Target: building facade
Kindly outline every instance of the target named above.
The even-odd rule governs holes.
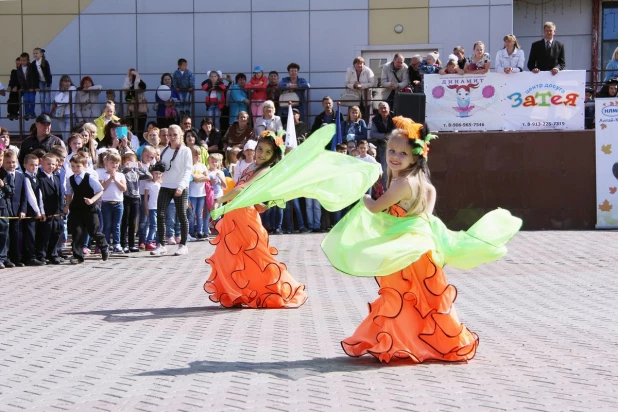
[[[240,71],[250,76],[253,66],[261,65],[265,71],[275,70],[283,74],[291,61],[301,65],[300,76],[306,78],[312,86],[310,112],[315,115],[321,111],[319,100],[327,94],[337,98],[342,91],[331,88],[343,86],[345,72],[356,56],[362,55],[376,73],[398,51],[407,56],[437,50],[444,61],[456,45],[463,45],[469,55],[476,40],[483,41],[492,57],[503,47],[503,35],[515,33],[527,55],[532,42],[541,38],[543,21],[551,20],[557,24],[557,38],[566,44],[567,67],[571,69],[587,69],[591,68],[592,16],[593,0],[390,0],[16,0],[0,1],[0,81],[6,85],[15,58],[23,51],[32,52],[33,47],[44,47],[54,75],[54,89],[61,74],[69,74],[76,85],[87,74],[106,89],[120,89],[129,68],[136,68],[150,90],[159,87],[161,73],[175,71],[177,58],[186,58],[199,86],[211,69],[234,75]],[[618,30],[612,24],[614,2],[604,2],[602,6],[608,39],[599,38],[610,54],[618,43]],[[204,114],[204,106],[200,103],[195,110],[198,116]],[[147,93],[148,101],[154,102],[154,90]],[[198,94],[196,101],[203,102],[204,96]]]

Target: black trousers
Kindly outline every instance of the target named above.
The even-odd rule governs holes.
[[[186,244],[189,227],[189,223],[187,215],[188,199],[188,189],[185,189],[179,197],[174,196],[176,189],[166,188],[161,187],[159,193],[157,200],[157,229],[158,243],[164,246],[166,245],[166,219],[167,209],[172,199],[174,200],[176,211],[176,217],[180,224],[181,232],[181,244],[184,245]]]
[[[73,256],[79,260],[83,260],[83,249],[86,235],[89,235],[96,243],[97,247],[101,250],[108,248],[107,242],[103,234],[100,229],[99,212],[99,207],[96,206],[86,211],[73,211],[69,213],[67,225],[69,233],[72,235],[72,248]]]
[[[58,256],[58,247],[63,229],[63,222],[61,216],[54,216],[43,221],[37,221],[36,226],[36,259],[39,260],[57,258]]]
[[[21,219],[22,227],[23,240],[22,255],[22,260],[24,263],[32,259],[36,259],[36,228],[37,220],[33,217],[29,216],[22,220]]]
[[[0,264],[2,264],[8,260],[9,240],[9,220],[5,218],[0,218]],[[9,216],[8,209],[6,208],[0,208],[0,216]]]
[[[121,244],[123,248],[127,246],[131,248],[136,246],[135,245],[136,221],[139,215],[140,198],[131,198],[125,197],[123,203],[124,208],[123,213],[121,227]],[[128,232],[128,244],[127,241],[127,230]]]
[[[20,104],[19,97],[19,93],[17,92],[9,92],[9,97],[7,101],[7,111],[8,115],[13,115],[17,116],[19,114]]]
[[[9,220],[9,243],[8,258],[11,262],[16,263],[21,263],[20,242],[22,235],[20,231],[21,221],[16,219]]]

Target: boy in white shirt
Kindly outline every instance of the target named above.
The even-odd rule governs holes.
[[[160,188],[161,187],[162,177],[165,167],[162,163],[157,163],[149,169],[152,176],[152,181],[144,181],[143,213],[148,219],[148,223],[144,241],[146,242],[145,249],[149,251],[154,251],[157,247],[157,243],[156,239],[157,233],[157,201]]]
[[[356,158],[367,162],[376,164],[380,165],[381,173],[383,172],[381,166],[374,157],[370,156],[368,153],[369,148],[369,144],[367,140],[360,140],[357,147],[355,148],[358,150],[359,154]]]
[[[189,232],[188,241],[194,241],[198,239],[208,238],[209,231],[208,226],[209,215],[207,206],[205,208],[206,194],[205,184],[209,179],[207,166],[200,162],[201,152],[200,147],[196,145],[191,148],[193,158],[192,179],[189,185],[189,211],[188,215],[189,221]],[[206,224],[204,224],[204,211],[206,211]]]
[[[99,174],[100,182],[103,188],[102,203],[101,209],[103,217],[103,232],[109,245],[113,245],[112,253],[123,253],[120,243],[121,225],[122,217],[124,208],[123,203],[124,198],[123,194],[127,189],[127,185],[125,177],[119,170],[121,159],[120,155],[111,151],[105,158],[105,172]]]

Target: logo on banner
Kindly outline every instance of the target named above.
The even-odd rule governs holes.
[[[618,116],[618,106],[613,107],[611,106],[607,107],[604,107],[602,110],[602,114],[606,116],[613,117],[614,117]]]
[[[462,118],[471,117],[476,112],[486,109],[486,107],[482,107],[477,104],[473,104],[474,101],[486,99],[491,99],[495,94],[495,88],[491,85],[487,85],[481,88],[484,78],[467,78],[465,79],[446,79],[442,81],[440,85],[436,86],[432,89],[432,97],[437,100],[444,99],[456,104],[456,106],[450,106],[450,109],[454,110],[456,116]],[[447,89],[453,91],[447,94]]]
[[[574,92],[568,92],[562,87],[553,83],[540,83],[526,89],[523,94],[520,92],[514,92],[506,97],[511,101],[511,107],[516,108],[521,106],[526,107],[548,107],[561,105],[575,107],[577,106],[577,100],[580,95]],[[535,91],[536,90],[545,90],[543,91]]]

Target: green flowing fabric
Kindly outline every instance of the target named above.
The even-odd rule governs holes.
[[[449,230],[439,218],[425,215],[402,217],[396,217],[384,212],[373,214],[360,201],[327,235],[321,245],[324,252],[334,267],[344,273],[355,276],[373,277],[386,276],[402,270],[420,258],[426,252],[431,251],[436,264],[443,266],[447,264],[457,268],[467,269],[499,259],[507,253],[505,245],[520,229],[522,221],[503,209],[497,209],[486,214],[467,231],[455,232]]]
[[[379,165],[366,162],[347,155],[325,150],[325,146],[330,142],[336,130],[336,126],[332,124],[323,127],[314,133],[303,143],[289,153],[277,164],[248,186],[229,203],[211,212],[211,217],[215,219],[227,212],[265,202],[283,207],[288,200],[304,197],[317,199],[326,210],[337,211],[357,201],[379,178],[380,170]]]

